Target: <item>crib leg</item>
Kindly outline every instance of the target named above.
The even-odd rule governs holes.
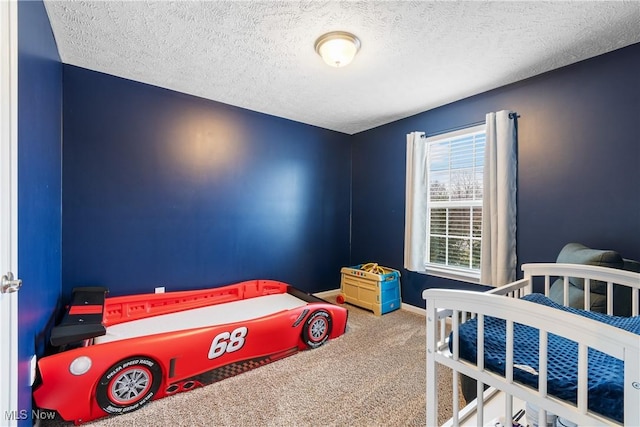
[[[437,364],[435,360],[435,356],[437,349],[437,323],[435,307],[432,302],[427,302],[427,314],[426,319],[427,327],[426,342],[427,352],[426,375],[426,426],[436,426],[438,416],[437,412],[438,402],[437,377],[438,377]]]

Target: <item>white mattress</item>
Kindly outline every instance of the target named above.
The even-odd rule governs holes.
[[[176,331],[250,320],[285,310],[289,310],[306,305],[306,302],[287,293],[259,297],[167,314],[136,320],[107,327],[105,335],[95,338],[94,343],[99,344],[131,338]]]

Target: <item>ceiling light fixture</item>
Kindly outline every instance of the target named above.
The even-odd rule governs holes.
[[[342,67],[348,65],[353,59],[360,48],[361,44],[360,40],[354,35],[350,33],[341,31],[333,31],[320,36],[315,43],[315,50],[323,59],[329,65],[335,67]]]

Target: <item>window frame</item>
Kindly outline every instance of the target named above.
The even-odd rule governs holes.
[[[427,174],[426,191],[426,204],[427,208],[426,217],[425,249],[424,258],[424,269],[426,274],[461,281],[475,283],[480,283],[481,267],[477,269],[453,266],[429,262],[431,247],[431,211],[433,203],[437,204],[434,208],[454,208],[459,207],[482,208],[483,199],[475,200],[451,201],[453,200],[432,202],[431,195],[430,176],[432,172],[430,166],[432,144],[446,140],[450,140],[469,135],[485,134],[486,139],[486,123],[482,123],[453,131],[443,133],[426,138],[427,150],[425,170]],[[470,230],[469,241],[477,240],[481,244],[482,235],[474,238],[472,230]],[[470,226],[473,227],[473,217],[470,217]],[[484,158],[482,170],[484,179]],[[444,236],[448,236],[448,231],[446,231]],[[484,188],[482,196],[484,197]]]

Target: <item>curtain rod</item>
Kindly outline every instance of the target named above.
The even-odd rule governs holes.
[[[481,125],[486,123],[486,119],[481,121],[475,122],[455,127],[428,134],[422,135],[421,138],[426,138],[436,136],[447,133],[475,126]],[[516,112],[512,112],[507,116],[511,119],[517,120],[521,116]]]
[[[423,138],[427,138],[432,137],[451,132],[484,124],[487,122],[484,120],[476,122],[475,122],[462,125],[455,127],[442,130],[432,133],[427,134],[420,136]]]

